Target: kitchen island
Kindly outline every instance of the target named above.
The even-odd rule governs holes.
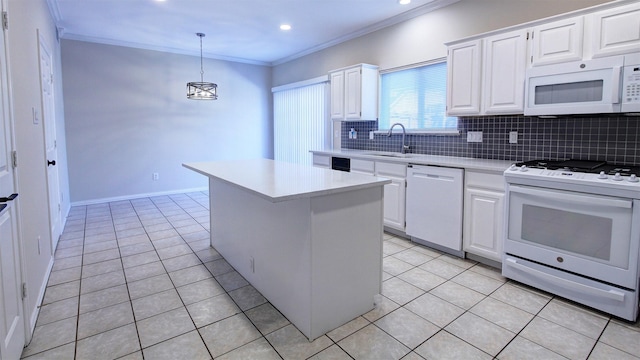
[[[241,275],[259,291],[308,338],[312,340],[374,308],[374,296],[381,292],[383,217],[383,186],[391,181],[386,179],[264,159],[187,163],[182,166],[209,177],[211,244]]]

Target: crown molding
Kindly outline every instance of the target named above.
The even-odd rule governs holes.
[[[73,33],[64,33],[62,38],[66,40],[72,40],[110,45],[127,47],[148,50],[170,53],[184,55],[195,56],[200,57],[200,51],[191,51],[169,47],[151,45],[103,38],[87,36]],[[272,65],[268,62],[254,60],[235,57],[218,55],[205,52],[201,55],[205,58],[256,65],[267,66]]]
[[[339,44],[376,31],[414,18],[433,11],[451,5],[461,0],[436,0],[429,3],[405,12],[354,32],[294,54],[271,62],[205,53],[202,54],[205,58],[234,62],[265,66],[276,66]],[[59,38],[64,39],[127,47],[185,55],[194,56],[200,56],[200,52],[190,51],[168,47],[144,44],[89,36],[65,32],[64,28],[59,25],[63,20],[59,10],[57,0],[46,0],[52,17],[56,26]]]
[[[362,36],[385,28],[414,18],[436,10],[458,2],[461,0],[437,0],[384,20],[355,32],[345,35],[330,41],[286,57],[270,62],[273,67],[319,51]]]

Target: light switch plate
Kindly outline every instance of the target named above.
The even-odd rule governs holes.
[[[370,131],[369,134],[369,138],[370,140],[374,140],[374,131]]]

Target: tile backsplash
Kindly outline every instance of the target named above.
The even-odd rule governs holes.
[[[520,161],[535,159],[548,159],[552,160],[567,159],[603,160],[616,164],[640,164],[640,116],[598,115],[566,116],[549,119],[535,117],[511,116],[460,117],[458,121],[459,135],[406,134],[406,142],[410,147],[409,153]],[[376,134],[373,140],[369,140],[369,131],[378,130],[378,121],[360,121],[356,122],[343,122],[341,138],[343,148],[379,151],[387,151],[400,152],[402,134],[395,133],[390,138],[383,134]],[[467,143],[467,131],[483,131],[483,143]],[[509,135],[511,131],[518,131],[518,144],[509,144]],[[349,139],[348,132],[353,127],[358,133],[358,139]]]

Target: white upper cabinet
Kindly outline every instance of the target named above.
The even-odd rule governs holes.
[[[357,120],[377,120],[378,67],[373,65],[363,64],[354,66],[333,71],[330,72],[331,92],[331,119],[336,120],[354,121]]]
[[[540,25],[533,28],[531,34],[532,41],[531,50],[531,66],[546,65],[556,63],[582,60],[583,56],[583,39],[584,17],[580,16]]]
[[[640,2],[636,2],[631,4],[610,9],[596,12],[587,16],[588,25],[591,29],[589,36],[591,39],[591,54],[593,58],[608,56],[640,51]]]
[[[448,48],[448,53],[447,64],[448,68],[447,105],[447,114],[452,116],[457,115],[462,115],[479,114],[481,110],[480,97],[482,73],[481,72],[481,58],[482,40],[476,40],[469,42],[453,45]]]
[[[344,119],[344,71],[339,71],[330,73],[330,81],[331,117],[333,119]]]
[[[640,2],[636,1],[620,0],[621,5],[616,1],[582,11],[524,24],[448,43],[447,108],[447,116],[464,116],[502,114],[524,114],[524,85],[527,67],[532,67],[616,55],[640,52]]]
[[[448,45],[447,114],[451,116],[463,116],[493,114],[522,114],[524,110],[524,78],[527,62],[527,30],[518,30],[499,34],[467,42],[462,42]]]
[[[524,110],[524,86],[527,55],[527,30],[517,30],[484,38],[483,85],[482,95],[485,114],[522,114]]]

